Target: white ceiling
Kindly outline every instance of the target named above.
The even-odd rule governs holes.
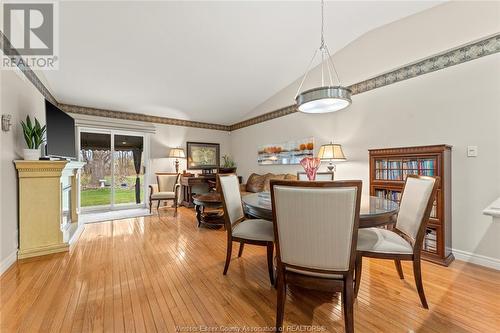
[[[302,75],[319,41],[320,17],[320,1],[205,1],[201,2],[183,1],[152,2],[136,1],[103,2],[89,1],[60,2],[60,70],[44,72],[50,88],[58,102],[92,107],[223,124],[230,124],[243,120],[245,114]],[[368,31],[436,5],[435,1],[332,1],[326,3],[326,40],[333,53]]]

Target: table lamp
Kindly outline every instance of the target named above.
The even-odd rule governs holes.
[[[183,149],[181,148],[171,148],[168,157],[171,158],[175,158],[175,169],[176,173],[178,173],[179,167],[179,158],[185,158],[185,153]]]
[[[318,154],[318,158],[329,161],[329,165],[327,167],[329,171],[330,172],[336,171],[335,170],[335,165],[332,163],[335,161],[343,161],[347,160],[343,152],[342,147],[340,144],[335,144],[331,142],[329,144],[325,144],[320,147]]]

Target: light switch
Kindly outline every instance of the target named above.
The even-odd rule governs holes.
[[[476,146],[468,146],[467,149],[467,156],[470,157],[477,157],[478,155],[478,147]]]

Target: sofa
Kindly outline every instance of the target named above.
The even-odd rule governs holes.
[[[263,175],[252,173],[245,184],[240,184],[240,191],[242,196],[252,193],[256,193],[266,191],[270,191],[270,180],[275,179],[297,180],[297,176],[293,174],[278,174],[268,173]]]

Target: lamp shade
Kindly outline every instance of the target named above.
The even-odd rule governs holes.
[[[339,161],[343,161],[347,160],[343,152],[342,147],[340,144],[336,144],[330,143],[329,144],[325,144],[321,146],[318,153],[318,157],[322,160]]]
[[[181,148],[171,148],[169,152],[168,158],[185,158],[185,153],[183,149]]]

